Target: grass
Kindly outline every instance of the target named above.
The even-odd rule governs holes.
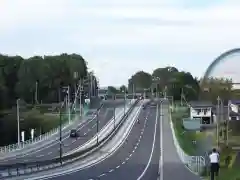
[[[179,144],[185,153],[189,155],[195,155],[196,153],[196,145],[192,142],[194,141],[198,138],[201,138],[200,134],[195,133],[197,132],[191,131],[185,131],[182,124],[182,118],[188,117],[188,113],[186,112],[182,112],[183,111],[179,112],[173,112],[172,115],[173,125],[175,130],[175,134],[179,143]]]

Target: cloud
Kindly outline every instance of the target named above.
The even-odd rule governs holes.
[[[85,1],[73,0],[53,0],[49,1],[45,0],[24,0],[6,1],[1,1],[0,12],[1,12],[0,21],[1,25],[0,30],[0,48],[4,53],[15,54],[19,54],[25,56],[30,56],[34,54],[53,54],[65,52],[74,52],[82,54],[89,63],[90,68],[94,70],[99,77],[100,83],[104,85],[113,84],[119,85],[127,82],[127,78],[133,73],[138,70],[152,71],[154,68],[166,65],[175,65],[179,68],[187,71],[191,71],[195,76],[201,76],[210,62],[222,52],[239,46],[240,38],[239,34],[240,30],[240,17],[239,12],[240,2],[235,0],[221,1],[210,1],[203,0],[200,4],[195,1],[165,0],[89,0]]]

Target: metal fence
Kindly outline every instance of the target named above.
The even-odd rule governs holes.
[[[12,144],[5,146],[0,147],[0,153],[6,153],[13,152],[19,150],[20,150],[29,146],[30,145],[43,141],[47,140],[51,137],[59,132],[59,127],[57,127],[46,133],[32,139],[30,139],[20,143],[20,145],[17,144],[19,143]],[[62,125],[63,129],[67,128],[69,126],[76,120],[78,116],[74,116],[74,119],[73,117],[71,122],[67,121]],[[83,115],[84,117],[88,110],[88,109],[85,109],[83,113]],[[134,99],[132,99],[132,100],[127,103],[130,104],[134,102]]]
[[[5,153],[14,152],[14,151],[22,149],[29,146],[29,145],[37,143],[48,139],[59,132],[59,127],[57,127],[46,133],[32,139],[30,139],[20,143],[20,145],[17,144],[19,143],[11,144],[6,146],[0,147],[0,153]],[[62,125],[63,129],[67,128],[69,126],[76,120],[78,116],[75,115],[76,114],[71,114],[75,116],[74,117],[70,122],[68,121],[67,121]],[[83,117],[87,112],[87,110],[85,110],[83,114]]]
[[[200,174],[204,171],[206,163],[205,162],[205,158],[202,156],[191,156],[185,153],[181,147],[180,146],[178,142],[177,138],[175,134],[175,132],[172,121],[171,112],[170,114],[170,124],[173,137],[174,144],[175,146],[180,159],[189,169],[195,173]],[[173,110],[173,107],[170,107],[171,110]]]

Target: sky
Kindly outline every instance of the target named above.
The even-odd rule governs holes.
[[[240,0],[205,0],[0,0],[0,53],[12,55],[20,55],[24,57],[29,57],[35,55],[53,55],[63,53],[76,53],[81,54],[88,63],[89,68],[94,71],[99,80],[101,86],[113,85],[118,86],[126,84],[129,77],[139,70],[150,72],[157,68],[167,66],[174,66],[181,70],[187,71],[191,72],[193,76],[202,77],[207,68],[213,60],[225,51],[235,48],[240,47]],[[228,66],[222,65],[221,74],[229,71],[228,69],[237,65],[239,60],[235,57]],[[214,68],[216,73],[218,68]]]

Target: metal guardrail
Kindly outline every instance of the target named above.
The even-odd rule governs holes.
[[[39,161],[24,163],[19,163],[8,165],[10,164],[4,165],[0,165],[0,171],[2,175],[0,175],[0,179],[4,179],[8,177],[11,177],[24,175],[33,173],[54,168],[68,164],[72,162],[83,158],[95,151],[101,147],[107,142],[117,133],[119,129],[130,114],[136,105],[138,104],[139,100],[136,100],[128,110],[121,118],[120,122],[115,126],[112,131],[103,138],[90,147],[86,148],[81,151],[68,155],[64,156],[61,158],[56,158],[43,161]]]
[[[30,145],[43,141],[47,140],[51,137],[59,132],[59,127],[57,127],[46,133],[34,138],[35,139],[30,139],[24,142],[21,142],[19,146],[18,143],[12,144],[5,146],[0,147],[0,153],[7,153],[14,152],[18,150],[20,150],[29,146]],[[64,129],[71,125],[74,121],[74,120],[70,121],[66,121],[63,125],[63,129]],[[83,115],[84,116],[87,112],[85,111]],[[72,119],[76,119],[76,115],[75,117]]]
[[[35,139],[30,139],[26,141],[20,143],[20,145],[17,144],[19,143],[11,144],[6,146],[0,147],[0,153],[6,153],[13,152],[17,150],[20,150],[32,144],[34,144],[42,141],[47,140],[55,134],[57,134],[59,131],[59,127],[57,127],[46,133],[34,138]],[[70,124],[69,121],[66,121],[63,125],[63,129],[64,129],[71,125],[74,121],[75,120],[70,121]],[[83,116],[84,116],[86,112],[84,112]],[[75,117],[72,119],[76,119],[76,115]]]
[[[199,175],[204,171],[206,163],[205,160],[206,159],[202,156],[191,156],[185,153],[181,147],[180,146],[178,142],[177,138],[175,134],[175,131],[173,126],[171,114],[171,110],[173,110],[173,107],[170,107],[170,124],[173,138],[174,144],[175,146],[180,159],[189,169],[195,173],[199,174]]]

